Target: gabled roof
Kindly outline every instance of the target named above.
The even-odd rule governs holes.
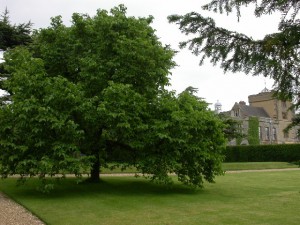
[[[252,116],[261,117],[265,117],[269,118],[270,117],[266,111],[261,107],[257,107],[251,106],[244,104],[235,103],[234,107],[231,109],[236,109],[238,106],[239,110],[240,108],[241,116]]]

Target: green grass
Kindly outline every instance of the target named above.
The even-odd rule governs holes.
[[[293,163],[283,162],[238,162],[236,163],[224,163],[222,164],[223,168],[223,170],[227,171],[234,170],[253,170],[272,169],[276,169],[295,168],[299,168],[299,165]]]
[[[300,220],[299,210],[300,206],[300,171],[283,171],[278,172],[257,172],[230,174],[216,178],[216,184],[205,184],[205,188],[201,190],[192,190],[177,183],[171,188],[151,183],[141,178],[127,177],[103,177],[103,181],[99,184],[76,184],[74,179],[66,179],[48,196],[35,191],[36,185],[36,180],[32,180],[26,186],[16,187],[14,178],[0,180],[0,189],[36,214],[50,225],[103,225],[180,225],[184,224],[191,225],[210,225],[221,224],[248,225],[252,224],[259,225],[298,225]]]
[[[222,164],[223,170],[227,171],[236,170],[254,170],[271,169],[275,169],[294,168],[298,168],[299,166],[295,164],[286,162],[240,162],[236,163],[224,163]],[[107,168],[101,168],[101,172],[106,174],[117,173],[134,173],[138,171],[133,167],[129,167],[124,170],[121,170],[121,168],[116,168],[113,170],[111,170]]]

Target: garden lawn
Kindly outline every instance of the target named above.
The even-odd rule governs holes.
[[[282,162],[235,162],[231,163],[225,162],[227,163],[222,163],[222,167],[224,171],[239,170],[252,170],[273,169],[278,169],[293,168],[297,168],[300,166],[294,163]],[[136,168],[132,167],[127,168],[123,170],[117,167],[112,170],[108,168],[101,168],[101,172],[106,174],[117,173],[135,173],[137,172]],[[114,165],[111,162],[110,166]]]
[[[232,163],[224,163],[223,162],[222,167],[224,171],[241,170],[255,170],[274,169],[278,169],[295,168],[299,168],[299,164],[295,163],[281,162],[236,162]]]
[[[16,187],[14,178],[0,180],[0,190],[4,192],[37,215],[48,224],[55,225],[87,225],[91,224],[96,225],[180,225],[190,225],[199,224],[212,225],[221,224],[248,225],[252,224],[259,225],[298,225],[300,220],[299,210],[300,206],[300,171],[283,171],[279,172],[257,172],[228,174],[217,178],[215,184],[205,184],[205,188],[201,190],[192,190],[177,183],[171,188],[161,185],[157,185],[141,178],[127,177],[103,177],[101,184],[90,184],[82,183],[77,185],[72,177],[61,182],[51,194],[45,195],[36,191],[36,180],[32,180],[26,186]]]

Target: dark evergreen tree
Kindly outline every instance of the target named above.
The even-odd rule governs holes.
[[[9,11],[6,9],[0,17],[0,52],[3,52],[10,48],[13,48],[17,46],[23,45],[27,45],[32,42],[32,36],[31,38],[32,30],[32,23],[30,22],[20,24],[16,25],[12,25],[9,19]],[[9,77],[9,73],[4,69],[4,64],[0,62],[0,73],[1,77],[0,82],[0,89],[5,89],[3,86],[3,81]],[[4,101],[5,102],[10,101],[10,95],[7,91],[4,95],[0,96],[0,105],[2,105]]]
[[[6,9],[0,18],[0,49],[1,51],[5,51],[9,48],[13,48],[20,45],[26,45],[32,41],[31,35],[32,29],[32,23],[30,22],[12,25],[9,19],[9,13],[7,9]]]

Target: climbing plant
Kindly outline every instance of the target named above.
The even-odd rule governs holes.
[[[248,126],[248,139],[249,145],[258,145],[260,144],[259,135],[259,121],[257,117],[249,117]]]

